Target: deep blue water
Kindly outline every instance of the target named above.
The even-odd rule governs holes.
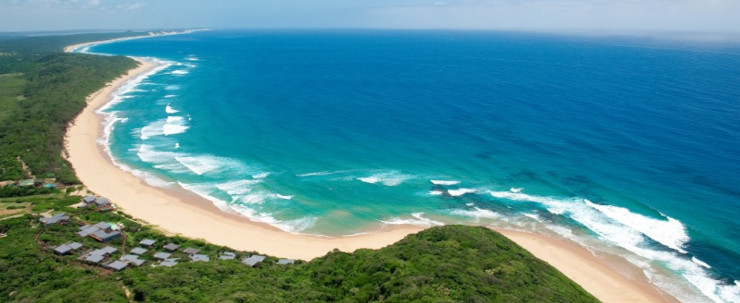
[[[214,31],[98,45],[91,51],[158,58],[168,65],[120,94],[118,102],[106,111],[118,118],[108,139],[113,157],[155,185],[187,188],[222,206],[291,232],[345,236],[389,224],[416,224],[469,223],[538,230],[573,239],[596,250],[619,254],[641,267],[656,285],[687,302],[740,302],[740,248],[740,48],[689,47],[616,39],[484,32],[342,31]]]

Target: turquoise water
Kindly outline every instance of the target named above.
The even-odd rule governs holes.
[[[159,70],[122,89],[113,105],[103,111],[109,116],[108,146],[117,162],[155,186],[188,189],[223,207],[290,232],[338,236],[370,231],[383,225],[410,224],[425,226],[453,223],[479,224],[539,230],[575,240],[593,249],[621,255],[642,268],[655,284],[685,302],[740,302],[740,253],[740,188],[740,47],[685,46],[635,40],[475,32],[338,31],[212,31],[99,45],[85,51],[157,58],[163,64]]]

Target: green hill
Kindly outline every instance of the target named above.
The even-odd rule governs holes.
[[[109,244],[120,249],[124,243],[131,247],[144,237],[158,239],[158,243],[176,242],[183,246],[196,247],[211,257],[211,262],[188,262],[186,257],[177,265],[171,268],[151,266],[153,259],[141,267],[115,272],[79,261],[76,255],[60,256],[53,254],[52,247],[70,241],[81,241],[89,250],[103,245],[89,239],[82,239],[75,234],[79,224],[40,226],[37,219],[29,215],[0,221],[0,233],[8,234],[0,240],[0,302],[126,302],[130,301],[161,302],[506,302],[599,302],[555,269],[532,255],[498,233],[484,227],[451,226],[437,227],[409,236],[395,244],[379,250],[362,249],[353,253],[333,252],[309,262],[298,262],[292,265],[279,265],[276,258],[270,257],[258,267],[248,267],[238,260],[219,260],[215,257],[226,248],[184,238],[168,238],[115,214],[80,214],[81,218],[125,222],[128,238],[124,241],[119,239]],[[78,201],[77,196],[56,200],[42,197],[37,203],[49,205],[69,204]],[[236,252],[242,257],[250,253]],[[121,252],[110,259],[120,258]]]
[[[67,45],[90,41],[108,39],[141,34],[141,33],[126,32],[109,34],[90,34],[59,36],[19,38],[0,40],[0,181],[29,178],[33,175],[38,178],[56,178],[60,183],[67,184],[79,183],[69,164],[62,156],[64,134],[68,123],[84,108],[86,97],[137,64],[134,60],[126,57],[113,57],[62,53],[62,49]],[[27,170],[23,170],[23,164],[27,165]]]

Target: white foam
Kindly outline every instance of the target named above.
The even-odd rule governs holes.
[[[190,72],[186,70],[175,70],[170,73],[173,75],[186,75]]]
[[[140,138],[143,140],[147,140],[153,137],[163,135],[168,136],[183,133],[189,129],[184,118],[177,116],[170,116],[165,119],[155,121],[143,127],[139,130],[140,134]]]
[[[191,127],[188,125],[188,121],[190,121],[190,116],[188,115],[187,121],[183,117],[175,116],[169,116],[166,121],[166,123],[163,127],[163,135],[168,136],[183,133],[187,131]]]
[[[598,235],[603,242],[623,248],[648,261],[641,261],[628,257],[632,263],[642,268],[651,281],[662,289],[683,302],[706,302],[710,300],[716,302],[740,302],[740,288],[736,285],[728,285],[711,277],[705,267],[681,254],[679,243],[684,243],[685,227],[677,221],[655,219],[636,214],[607,205],[597,205],[587,200],[578,198],[561,198],[534,196],[506,191],[491,191],[492,196],[504,199],[541,203],[552,213],[565,215],[575,220]],[[683,281],[664,275],[652,268],[654,261],[683,276]],[[675,250],[671,251],[656,250],[645,245],[645,237],[649,237],[657,242],[663,242]],[[567,238],[577,239],[572,233],[563,228],[547,227]],[[678,284],[687,282],[698,290],[701,294],[693,292],[684,287],[674,287]],[[655,227],[655,231],[649,230],[646,226]]]
[[[275,218],[270,214],[260,213],[249,207],[241,205],[233,205],[232,208],[239,213],[247,217],[253,221],[265,223],[290,233],[299,234],[315,225],[317,218],[315,217],[305,217],[289,220],[279,220]]]
[[[476,192],[478,191],[476,189],[462,188],[458,189],[452,189],[448,190],[448,194],[455,197],[460,196],[467,194],[477,193]]]
[[[174,147],[175,149],[179,149],[180,147],[180,146],[179,142],[176,142]]]
[[[713,268],[710,265],[697,258],[693,256],[692,256],[691,260],[698,265],[699,265],[705,268],[709,269]]]
[[[135,169],[121,163],[113,159],[112,163],[122,170],[128,172],[137,177],[141,179],[146,183],[151,186],[163,188],[167,188],[172,186],[176,183],[166,181],[155,175],[151,173]]]
[[[166,123],[180,123],[184,122],[184,118],[180,116],[168,116],[166,119]]]
[[[263,179],[269,176],[271,174],[268,172],[263,172],[265,173],[260,173],[252,175],[252,178],[257,179]]]
[[[655,241],[682,253],[687,253],[682,247],[690,240],[685,227],[680,221],[670,217],[664,216],[667,220],[662,220],[651,218],[631,212],[625,208],[615,206],[595,204],[588,200],[584,200],[586,204],[598,210],[610,218],[642,233]]]
[[[277,198],[279,198],[285,200],[290,200],[295,196],[291,195],[286,195],[276,194]]]
[[[240,195],[248,193],[252,190],[253,185],[258,183],[261,181],[246,179],[236,180],[223,183],[219,183],[214,186],[222,191],[223,191],[232,196],[236,195]]]
[[[169,85],[164,88],[164,89],[168,91],[172,91],[181,89],[181,86],[177,85]]]
[[[378,177],[372,176],[368,177],[362,177],[357,179],[359,180],[366,183],[374,184],[379,182],[382,180]]]
[[[265,223],[287,232],[297,234],[313,226],[318,219],[315,217],[305,217],[289,220],[278,220],[268,213],[261,213],[250,207],[245,204],[230,204],[222,200],[217,198],[212,195],[213,188],[213,184],[188,184],[177,182],[181,187],[198,195],[212,202],[217,207],[223,211],[231,212],[235,212],[244,216],[253,221]],[[241,180],[234,181],[232,185],[237,186],[238,183],[244,181],[255,181],[253,180]],[[262,195],[270,195],[267,193],[262,193]]]
[[[178,156],[174,159],[194,173],[198,175],[202,175],[209,172],[217,171],[222,169],[225,164],[216,157],[206,156]]]
[[[615,224],[608,218],[600,214],[594,209],[589,207],[584,203],[583,199],[571,198],[560,199],[551,197],[532,196],[522,193],[514,193],[507,191],[491,192],[491,195],[495,197],[518,201],[526,201],[540,203],[547,207],[548,211],[555,214],[563,215],[567,215],[579,222],[597,234],[601,239],[616,245],[624,246],[626,245],[635,246],[645,240],[642,234],[631,228],[626,228],[620,224]]]
[[[523,215],[532,219],[537,220],[535,221],[540,221],[540,219],[539,215],[535,214],[528,213],[524,213]]]
[[[265,192],[251,192],[249,193],[244,195],[239,198],[238,199],[239,202],[246,204],[261,204],[273,196],[269,193]]]
[[[162,132],[165,136],[168,136],[183,133],[189,129],[189,126],[187,126],[184,118],[177,116],[169,116],[166,120],[166,122],[163,127]]]
[[[107,146],[108,140],[112,132],[115,128],[115,125],[119,123],[124,123],[128,121],[128,118],[118,117],[118,112],[112,112],[105,116],[104,122],[104,137],[98,142]]]
[[[191,61],[199,61],[199,58],[195,56],[188,56],[186,59],[186,60]]]
[[[447,186],[460,184],[461,183],[460,181],[450,180],[430,180],[431,183],[435,185],[442,185]]]
[[[143,81],[151,76],[160,72],[170,66],[170,64],[165,62],[159,61],[155,61],[156,67],[146,73],[142,74],[127,81],[120,86],[112,95],[111,100],[104,105],[99,109],[95,112],[104,115],[108,115],[110,114],[107,110],[123,101],[132,97],[125,94],[127,94],[137,89],[137,88]]]
[[[411,218],[394,218],[387,220],[381,220],[382,223],[389,225],[403,225],[428,226],[439,226],[444,225],[444,223],[423,217],[424,213],[421,212],[411,214]]]
[[[232,209],[229,204],[211,195],[211,185],[195,184],[189,184],[181,182],[177,182],[179,186],[198,195],[207,200],[211,201],[215,206],[223,211],[231,211]]]
[[[470,217],[479,220],[483,218],[490,219],[496,219],[501,218],[499,214],[490,210],[475,207],[471,210],[467,209],[456,209],[451,211],[451,214],[461,216]]]
[[[150,173],[148,173],[138,170],[132,172],[134,175],[144,180],[147,184],[155,187],[159,187],[164,188],[171,187],[175,183],[166,181]]]
[[[167,96],[166,94],[164,98],[174,98],[178,96],[173,94],[168,94]]]
[[[352,170],[340,170],[336,171],[325,171],[311,172],[302,174],[298,174],[295,176],[300,177],[305,177],[322,176],[338,174],[343,174],[345,173],[352,172]]]
[[[148,140],[152,137],[164,135],[164,127],[166,123],[166,120],[158,120],[151,123],[143,127],[139,130],[140,134],[140,139],[144,140]]]
[[[178,153],[163,151],[158,151],[154,149],[154,146],[146,144],[143,144],[138,147],[137,156],[143,161],[148,163],[159,164],[164,164],[171,163],[178,155]]]
[[[467,205],[465,206],[471,207],[475,205],[474,203],[470,202],[469,202],[465,204]]]
[[[397,171],[385,171],[383,172],[376,173],[370,176],[357,178],[357,180],[367,183],[371,184],[375,184],[379,183],[386,186],[396,186],[402,183],[407,180],[412,178],[412,176],[403,174]]]
[[[320,172],[315,172],[300,174],[299,174],[295,176],[302,177],[321,176],[330,175],[335,173],[336,172],[328,171],[322,171]]]
[[[516,188],[512,187],[511,189],[510,187],[510,192],[515,193],[519,193],[524,189],[522,188]]]
[[[439,196],[444,194],[444,192],[442,191],[436,190],[432,190],[434,191],[430,191],[429,194],[435,196]]]
[[[179,112],[180,111],[176,110],[168,104],[165,109],[165,112],[168,114],[174,114]]]

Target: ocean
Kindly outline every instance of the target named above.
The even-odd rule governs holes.
[[[116,163],[155,186],[189,190],[221,207],[292,233],[340,236],[369,232],[384,225],[410,224],[424,226],[460,223],[532,230],[571,239],[595,251],[620,255],[643,270],[652,283],[684,302],[740,302],[740,69],[740,46],[702,44],[619,37],[591,37],[495,32],[435,31],[362,31],[218,30],[94,45],[77,51],[147,57],[163,64],[157,70],[120,88],[114,101],[100,111],[107,116],[105,143]]]

